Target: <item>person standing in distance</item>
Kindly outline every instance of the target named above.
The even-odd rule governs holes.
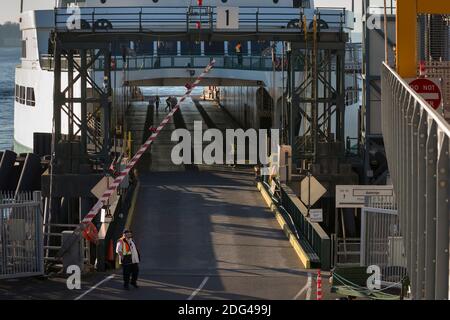
[[[158,114],[160,103],[160,99],[159,95],[156,95],[155,100],[156,111]]]
[[[235,47],[235,49],[238,60],[239,67],[242,67],[243,61],[242,49],[242,45],[239,41]]]
[[[123,236],[117,241],[116,252],[119,256],[119,261],[123,268],[124,289],[129,291],[130,277],[131,275],[131,285],[138,289],[137,281],[139,272],[140,254],[132,238],[132,232],[129,230],[123,230]]]

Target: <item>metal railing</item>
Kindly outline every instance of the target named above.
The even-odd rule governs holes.
[[[344,237],[337,237],[334,233],[332,238],[333,258],[333,265],[336,266],[347,266],[345,267],[359,266],[361,253],[361,238]]]
[[[403,235],[400,230],[399,221],[397,210],[366,206],[361,211],[361,256],[360,262],[361,266],[368,266],[375,265],[381,268],[381,280],[383,285],[389,284],[396,284],[401,288],[401,283],[407,275],[406,260]],[[386,203],[383,198],[378,201],[373,201],[377,204],[382,204],[387,207]]]
[[[44,272],[42,224],[41,209],[41,195],[39,191],[34,193],[22,193],[18,194],[8,193],[0,193],[0,279],[6,279],[30,276],[42,275]]]
[[[281,184],[281,205],[291,216],[298,233],[302,235],[306,240],[320,259],[321,270],[329,270],[331,266],[331,241],[329,237],[319,224],[312,222],[302,214],[297,203],[300,201],[293,191],[287,185]]]
[[[159,56],[149,55],[128,56],[125,63],[122,57],[114,57],[113,60],[115,64],[114,70],[121,70],[125,69],[131,71],[162,69],[174,68],[185,69],[192,69],[199,68],[203,69],[212,59],[216,59],[215,69],[231,69],[255,71],[273,71],[272,58],[260,56],[243,56],[241,61],[237,56],[222,56],[182,55],[173,56],[161,55]],[[42,54],[40,58],[40,62],[42,70],[53,70],[54,66],[53,55],[46,54]],[[104,59],[99,59],[95,64],[95,71],[103,70],[104,66]],[[62,69],[67,71],[67,60],[62,58]]]
[[[253,71],[263,71],[268,72],[274,69],[272,58],[264,56],[243,56],[240,58],[235,55],[197,55],[144,55],[128,56],[125,63],[122,57],[117,56],[113,57],[114,65],[114,70],[121,70],[125,69],[131,71],[162,69],[201,69],[213,59],[216,61],[215,65],[215,69],[227,69]],[[43,70],[53,70],[54,66],[53,54],[40,54],[40,65]],[[100,71],[104,70],[104,59],[98,59],[94,66],[96,71]],[[275,63],[275,71],[282,71],[281,59],[280,56]],[[356,67],[353,61],[348,60],[346,63],[346,69],[351,70]],[[301,63],[297,63],[293,68],[297,71],[303,71],[305,66]],[[62,70],[67,70],[68,66],[67,61],[63,56],[62,61]],[[334,62],[331,67],[332,72],[337,69]]]
[[[400,229],[404,236],[408,272],[410,276],[413,298],[418,299],[449,299],[449,237],[450,189],[449,185],[450,159],[450,125],[393,70],[385,64],[382,68],[382,121],[384,138],[389,168],[397,199]]]
[[[237,56],[227,56],[221,55],[213,56],[189,55],[169,56],[162,55],[158,56],[131,56],[127,58],[127,62],[125,64],[122,57],[115,57],[116,69],[120,70],[125,69],[132,71],[136,70],[161,69],[170,68],[193,69],[202,69],[214,59],[216,61],[215,65],[215,69],[238,69],[254,71],[272,71],[273,67],[271,57],[255,56],[244,56],[240,58]],[[100,60],[96,63],[95,68],[99,70],[103,70],[104,61]]]
[[[46,242],[43,247],[45,254],[44,258],[44,262],[52,264],[63,263],[63,257],[59,257],[58,254],[62,247],[63,237],[63,231],[74,231],[80,225],[74,224],[60,224],[54,223],[52,224],[45,224],[46,231],[44,233],[44,237],[46,237]],[[80,241],[82,242],[83,260],[86,266],[90,263],[90,245],[89,241],[80,236]]]
[[[292,32],[298,32],[298,24],[302,21],[304,14],[311,21],[314,14],[325,21],[328,28],[340,29],[345,28],[347,24],[353,25],[353,21],[348,16],[349,12],[343,8],[307,10],[289,7],[257,7],[239,6],[239,30],[219,29],[218,20],[218,7],[156,7],[80,7],[80,18],[79,30],[67,27],[73,19],[73,13],[65,8],[55,8],[54,19],[55,28],[59,31],[88,32],[102,32],[110,30],[130,32],[174,32],[196,30],[200,24],[203,30],[220,31],[269,32],[273,31]]]

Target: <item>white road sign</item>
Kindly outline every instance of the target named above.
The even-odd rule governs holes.
[[[300,190],[300,198],[305,205],[313,206],[327,191],[314,176],[309,177],[307,176],[301,181]]]
[[[315,222],[318,223],[323,222],[323,209],[310,209],[309,213],[309,217],[311,222]]]
[[[108,189],[110,185],[112,185],[114,178],[110,177],[103,177],[99,182],[91,191],[91,193],[99,199],[101,198],[104,192]],[[118,194],[117,196],[117,191],[114,191],[110,198],[109,204],[114,204],[117,200]]]
[[[239,29],[239,7],[217,7],[217,15],[216,28],[219,29]]]
[[[365,196],[393,196],[394,194],[393,185],[376,186],[378,185],[336,185],[336,208],[363,208],[365,203]]]

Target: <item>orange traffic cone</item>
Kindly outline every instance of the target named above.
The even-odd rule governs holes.
[[[316,300],[322,300],[322,280],[320,268],[317,273],[317,295]]]
[[[112,239],[111,241],[110,239],[107,253],[107,261],[114,261],[114,256],[113,243]]]

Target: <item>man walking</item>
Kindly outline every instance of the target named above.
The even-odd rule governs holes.
[[[155,100],[156,112],[160,111],[159,110],[160,103],[160,99],[159,95],[156,95]]]
[[[132,232],[129,230],[123,230],[123,236],[118,240],[116,248],[116,252],[119,256],[119,261],[123,267],[124,289],[129,291],[130,275],[131,277],[131,284],[136,288],[138,288],[137,282],[139,270],[140,255],[138,250],[132,238]]]
[[[177,104],[178,102],[178,100],[174,95],[171,99],[171,106],[170,110],[173,110]]]
[[[166,102],[166,106],[165,111],[168,110],[170,111],[171,109],[171,96],[169,96],[168,98],[167,96]]]

